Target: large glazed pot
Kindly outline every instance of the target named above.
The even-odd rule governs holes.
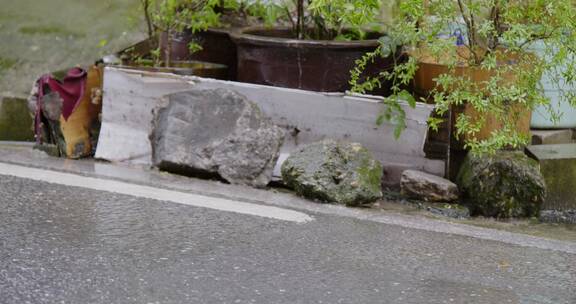
[[[452,108],[451,117],[445,114],[444,121],[437,131],[430,130],[424,149],[427,157],[438,159],[447,159],[447,165],[446,172],[448,177],[453,180],[456,176],[466,155],[463,139],[473,139],[468,137],[464,138],[456,138],[455,122],[460,113],[464,113],[474,121],[482,117],[486,120],[484,124],[474,137],[478,140],[487,140],[495,130],[502,128],[502,123],[493,115],[484,113],[480,114],[470,104],[466,104]],[[433,100],[430,95],[437,87],[436,79],[441,75],[451,73],[450,68],[446,65],[438,62],[437,58],[427,54],[422,50],[410,54],[418,59],[418,67],[413,80],[413,90],[416,97],[427,99],[430,104]],[[462,65],[454,68],[454,75],[459,77],[468,79],[478,84],[482,91],[482,84],[490,79],[494,72],[475,67]],[[509,113],[511,119],[516,119],[516,130],[525,135],[530,135],[530,127],[531,113],[530,109],[514,106]],[[513,73],[509,72],[502,75],[504,83],[510,83],[515,81],[516,77]],[[449,91],[450,87],[443,90]]]
[[[189,60],[193,60],[221,64],[226,65],[229,69],[228,80],[235,80],[237,72],[236,71],[237,56],[236,51],[236,46],[231,40],[228,29],[209,29],[202,32],[194,33],[187,31],[173,34],[171,45],[171,60],[176,60],[180,61]],[[160,45],[161,53],[164,59],[167,46],[167,34],[163,32],[160,36]],[[201,46],[202,50],[191,54],[189,48],[190,42],[195,42]]]
[[[291,30],[287,28],[280,28],[270,29],[259,27],[249,27],[230,34],[237,46],[238,54],[238,81],[275,86],[325,92],[343,92],[350,89],[350,71],[355,67],[355,61],[368,52],[374,51],[379,45],[377,38],[381,35],[372,35],[374,39],[358,41],[299,40],[293,38]],[[393,58],[381,58],[369,67],[365,75],[373,75],[393,67]],[[389,85],[383,82],[383,89],[372,93],[385,94],[389,92]]]

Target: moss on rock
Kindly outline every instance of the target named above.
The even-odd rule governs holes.
[[[25,99],[5,97],[0,97],[0,140],[17,141],[34,141],[34,135],[32,129],[32,119],[30,116],[26,101]]]
[[[479,215],[502,218],[517,217],[528,217],[537,215],[545,198],[546,192],[545,182],[540,172],[537,162],[527,157],[522,152],[502,151],[490,156],[480,156],[468,155],[457,177],[457,182],[463,195],[463,202],[470,210],[472,215]]]
[[[352,206],[356,206],[375,201],[382,196],[381,188],[382,168],[381,164],[373,158],[370,152],[359,144],[338,142],[331,140],[326,140],[321,142],[310,144],[293,153],[284,163],[282,167],[282,176],[285,184],[292,188],[299,194],[305,197],[326,202],[330,202]]]

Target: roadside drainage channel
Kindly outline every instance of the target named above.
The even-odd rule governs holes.
[[[332,205],[320,204],[304,200],[288,193],[281,193],[225,184],[220,182],[201,180],[173,175],[155,171],[117,165],[90,160],[73,161],[50,157],[41,152],[31,150],[29,145],[17,145],[0,143],[0,163],[68,173],[88,177],[112,180],[156,188],[212,197],[245,202],[262,205],[269,205],[306,212],[312,216],[321,215],[349,217],[383,224],[399,226],[409,229],[415,229],[456,235],[506,243],[515,245],[576,254],[576,243],[572,242],[547,239],[528,235],[437,220],[422,217],[399,214],[385,214],[380,210],[355,209]]]

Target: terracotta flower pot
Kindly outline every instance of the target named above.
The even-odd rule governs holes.
[[[410,53],[418,59],[418,69],[414,76],[413,82],[415,94],[420,97],[427,98],[433,90],[437,88],[436,78],[443,74],[450,74],[462,78],[466,78],[477,84],[479,90],[485,90],[483,83],[488,81],[495,76],[495,71],[482,69],[476,66],[470,66],[463,64],[456,66],[452,72],[446,64],[440,63],[438,59],[422,51]],[[479,115],[484,115],[485,123],[482,129],[476,134],[475,138],[479,140],[484,140],[490,137],[492,132],[503,127],[501,122],[493,115],[489,113],[479,114],[469,103],[461,107],[453,108],[453,117],[452,121],[454,122],[458,114],[463,113],[474,120],[475,117],[480,118]],[[529,135],[530,133],[531,109],[523,108],[519,105],[513,105],[509,113],[509,119],[516,119],[516,127],[522,134]],[[511,71],[507,71],[501,75],[502,78],[501,85],[505,86],[514,83],[517,79],[516,75]],[[519,60],[518,56],[510,54],[498,58],[499,64],[513,64]],[[438,88],[441,90],[450,90],[450,88]],[[517,119],[512,116],[518,115]]]
[[[355,61],[368,52],[374,51],[379,45],[378,40],[373,39],[358,41],[299,40],[294,38],[290,28],[277,28],[271,29],[260,27],[249,27],[231,34],[232,39],[236,43],[238,51],[238,80],[244,82],[315,91],[330,92],[343,92],[350,89],[350,71],[355,67]],[[381,71],[391,69],[394,63],[393,58],[379,58],[374,64],[370,65],[365,75],[375,75]],[[384,83],[383,88],[375,93],[384,95],[388,93],[390,84]],[[382,35],[376,34],[369,38],[377,38]]]

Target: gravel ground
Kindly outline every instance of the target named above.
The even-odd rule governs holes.
[[[144,28],[139,21],[140,15],[138,7],[138,0],[105,0],[101,1],[87,0],[0,0],[0,94],[23,96],[28,94],[32,82],[43,73],[60,70],[77,65],[88,65],[103,55],[130,45],[144,37]]]

